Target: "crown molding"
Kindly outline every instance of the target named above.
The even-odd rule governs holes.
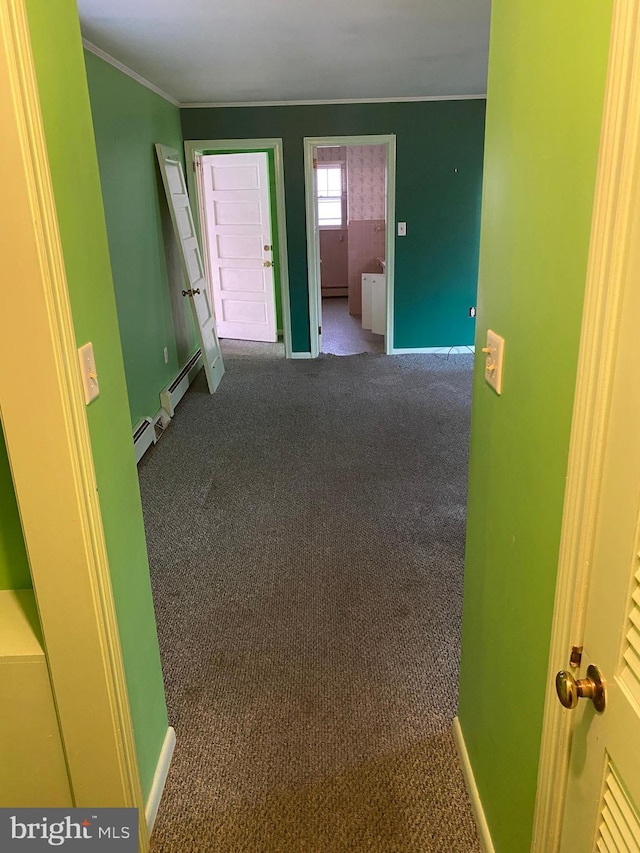
[[[211,108],[230,108],[300,106],[381,103],[402,103],[440,101],[475,100],[486,100],[486,94],[422,96],[350,99],[327,99],[284,101],[211,102],[181,102],[85,38],[82,41],[85,49],[97,56],[123,73],[161,97],[173,105],[182,109]]]
[[[227,102],[205,102],[179,103],[181,109],[202,108],[270,107],[281,106],[301,106],[378,103],[401,103],[439,101],[470,100],[486,100],[486,94],[472,94],[470,95],[452,95],[378,98],[348,99],[306,100],[291,101]]]
[[[166,92],[158,87],[106,52],[85,38],[82,39],[85,49],[97,56],[123,73],[161,97],[176,107],[182,106],[178,101]]]

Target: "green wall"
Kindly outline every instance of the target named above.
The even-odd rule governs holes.
[[[397,134],[397,171],[396,218],[407,223],[408,236],[396,240],[394,347],[422,347],[473,344],[474,322],[468,315],[468,307],[475,304],[476,296],[485,102],[481,100],[240,108],[188,108],[181,111],[184,140],[275,137],[283,138],[293,350],[303,352],[310,350],[309,334],[303,155],[304,136]]]
[[[148,794],[168,724],[151,594],[142,514],[131,434],[127,396],[92,123],[77,9],[75,0],[60,0],[54,3],[28,0],[27,8],[50,165],[77,343],[93,341],[101,395],[87,410],[98,487],[143,789]]]
[[[171,253],[175,248],[154,148],[157,141],[183,152],[178,108],[86,50],[85,57],[120,331],[128,391],[132,426],[144,417],[155,415],[160,407],[159,393],[175,376],[197,345],[189,302],[179,293],[184,286],[177,256],[172,262]],[[164,347],[169,350],[169,362],[164,361]]]
[[[2,428],[0,423],[0,590],[32,588],[32,584],[12,480]]]
[[[477,359],[473,402],[466,567],[459,714],[469,754],[497,853],[525,853],[530,846],[569,440],[611,16],[611,1],[493,0],[476,347],[484,346],[487,327],[506,337],[502,397],[497,397],[482,380],[483,359]]]

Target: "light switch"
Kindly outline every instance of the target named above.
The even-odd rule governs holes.
[[[398,222],[397,227],[397,232],[398,236],[406,236],[407,232],[407,223],[405,222]]]
[[[85,396],[85,402],[88,404],[99,396],[99,386],[92,343],[90,342],[80,347],[78,351]]]
[[[489,329],[487,332],[487,342],[486,346],[482,348],[482,352],[486,354],[485,371],[485,380],[496,392],[499,396],[501,394],[502,386],[503,356],[504,350],[504,338]]]

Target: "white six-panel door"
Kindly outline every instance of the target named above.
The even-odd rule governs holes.
[[[214,393],[224,373],[224,367],[211,306],[203,264],[192,215],[181,162],[177,151],[161,144],[155,145],[170,213],[179,248],[185,280],[185,288],[183,293],[190,301],[198,329],[206,376],[210,393]]]
[[[274,257],[270,214],[267,152],[205,155],[198,159],[199,181],[203,194],[202,208],[204,212],[203,233],[207,243],[208,261],[218,336],[222,338],[273,342],[277,341],[274,277]]]

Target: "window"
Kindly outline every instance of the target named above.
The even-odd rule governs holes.
[[[320,228],[343,228],[346,224],[346,197],[343,164],[337,163],[319,164],[316,168],[318,224]]]

